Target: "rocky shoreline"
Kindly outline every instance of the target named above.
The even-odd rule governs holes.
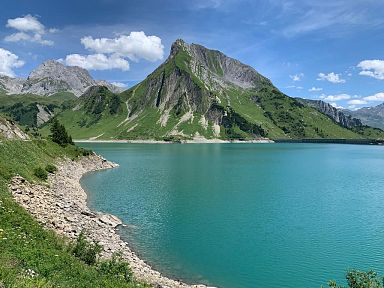
[[[233,143],[237,144],[258,143],[262,144],[269,143],[274,143],[274,141],[270,139],[266,138],[255,139],[251,140],[231,140],[213,139],[197,138],[190,140],[182,140],[179,142],[168,141],[152,140],[108,140],[86,139],[82,139],[74,140],[75,143],[120,143],[143,144],[172,144],[176,143],[185,144],[222,144]]]
[[[189,287],[200,288],[205,288],[205,285],[190,285],[162,276],[159,272],[154,270],[136,255],[120,237],[116,232],[116,227],[123,224],[118,218],[112,215],[95,212],[89,209],[86,202],[87,196],[80,184],[80,179],[85,173],[93,171],[117,167],[118,165],[110,162],[97,155],[90,155],[92,156],[84,157],[77,161],[73,161],[68,159],[58,163],[58,170],[54,175],[50,175],[48,181],[49,185],[43,185],[30,183],[20,176],[15,176],[11,181],[9,188],[15,200],[28,211],[41,223],[47,228],[52,229],[59,234],[67,237],[73,240],[79,235],[82,230],[86,231],[88,238],[93,241],[98,242],[103,246],[101,258],[110,258],[114,252],[121,252],[124,259],[129,263],[134,275],[137,280],[151,284],[155,287],[185,288]]]

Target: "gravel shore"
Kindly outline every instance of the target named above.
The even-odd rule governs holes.
[[[188,287],[203,288],[208,286],[202,285],[190,285],[162,276],[159,272],[154,270],[136,255],[120,237],[116,232],[116,227],[122,224],[121,220],[112,215],[95,212],[89,209],[86,202],[87,196],[80,184],[80,179],[85,173],[98,170],[114,168],[119,165],[110,162],[97,155],[92,155],[81,159],[77,161],[66,160],[62,161],[58,164],[58,170],[54,175],[50,175],[48,181],[48,185],[31,184],[20,176],[15,176],[10,183],[9,188],[16,201],[28,211],[41,223],[47,228],[52,229],[61,235],[63,235],[73,240],[79,235],[82,230],[86,231],[88,238],[102,245],[104,249],[101,256],[103,258],[110,258],[114,252],[120,251],[124,259],[131,264],[130,266],[136,279],[142,281],[149,283],[158,288],[163,287]]]

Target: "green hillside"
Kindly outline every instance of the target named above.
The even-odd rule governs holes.
[[[75,146],[69,145],[64,148],[49,140],[34,140],[29,141],[15,140],[7,140],[2,137],[0,132],[0,255],[0,287],[18,287],[22,288],[43,287],[125,287],[149,287],[145,285],[123,279],[116,274],[103,271],[99,268],[100,262],[90,266],[72,254],[70,244],[67,239],[56,235],[53,231],[45,229],[25,210],[14,201],[7,186],[11,178],[18,174],[30,181],[42,182],[36,175],[36,168],[44,168],[55,163],[62,157],[73,158],[74,160],[83,154],[83,150]]]
[[[263,137],[274,139],[332,138],[360,139],[365,138],[383,138],[384,132],[368,130],[363,127],[353,130],[343,127],[317,110],[283,94],[266,78],[261,75],[252,68],[226,56],[218,51],[210,50],[199,45],[191,44],[178,40],[173,44],[170,56],[166,61],[143,81],[125,92],[117,95],[99,88],[80,97],[75,108],[60,113],[58,117],[66,126],[75,139],[192,139],[197,137],[227,139],[241,139],[248,140]],[[118,107],[113,114],[110,108],[111,98]]]
[[[119,94],[113,93],[103,86],[91,86],[79,99],[66,92],[46,97],[32,95],[0,96],[0,111],[8,115],[23,125],[32,127],[39,126],[42,134],[47,135],[49,131],[40,116],[45,110],[50,113],[49,118],[54,114],[66,127],[75,139],[143,139],[166,140],[216,139],[231,140],[250,140],[262,138],[279,139],[327,138],[364,139],[362,138],[384,139],[384,131],[363,126],[354,127],[344,126],[309,104],[287,96],[281,92],[265,77],[252,68],[215,50],[210,50],[197,44],[188,44],[178,39],[172,46],[169,58],[139,84]]]

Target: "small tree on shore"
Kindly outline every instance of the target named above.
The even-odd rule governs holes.
[[[61,125],[57,119],[58,118],[54,118],[50,129],[51,133],[51,137],[52,141],[57,143],[62,146],[66,146],[68,144],[73,145],[72,137],[68,134],[65,128],[62,124]]]

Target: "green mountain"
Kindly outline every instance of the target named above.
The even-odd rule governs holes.
[[[0,93],[0,113],[6,114],[21,125],[31,127],[37,127],[42,125],[55,115],[54,114],[70,108],[74,106],[77,98],[76,99],[75,95],[69,92],[58,92],[48,97],[31,94],[19,94],[7,95],[4,91]]]
[[[91,87],[77,100],[74,106],[56,111],[57,116],[75,139],[139,139],[174,140],[183,139],[243,139],[248,140],[260,138],[283,139],[318,138],[345,138],[350,139],[373,138],[384,138],[384,132],[379,130],[374,133],[365,133],[366,127],[345,127],[312,105],[287,96],[281,92],[265,77],[249,66],[229,57],[218,51],[208,49],[200,45],[186,43],[182,40],[177,40],[172,46],[168,59],[139,84],[119,94],[110,92],[106,87],[100,86]]]

